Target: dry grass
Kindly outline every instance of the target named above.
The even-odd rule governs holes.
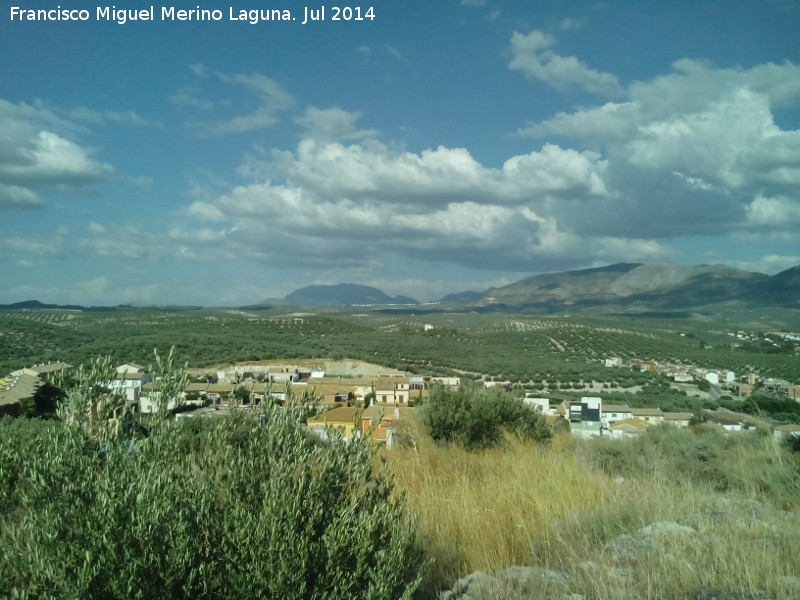
[[[769,442],[725,449],[732,477],[739,478],[748,470],[753,481],[720,494],[705,482],[671,476],[675,465],[656,454],[649,458],[647,469],[623,478],[588,468],[586,458],[592,447],[581,443],[577,449],[568,436],[558,436],[549,450],[509,438],[505,447],[475,454],[454,446],[438,447],[417,431],[415,447],[384,453],[398,488],[405,493],[409,508],[418,514],[432,561],[421,597],[434,597],[434,590],[448,589],[456,579],[477,570],[491,572],[512,565],[537,565],[571,574],[570,593],[581,593],[587,600],[616,598],[685,599],[701,585],[733,591],[763,590],[774,598],[792,598],[780,584],[781,576],[800,576],[800,524],[795,513],[783,512],[784,504],[763,493],[765,476],[757,471],[758,464],[780,464],[784,459]],[[610,556],[603,546],[621,534],[633,534],[650,523],[676,520],[688,515],[705,514],[719,506],[722,496],[732,499],[731,520],[724,523],[700,521],[697,534],[662,539],[660,551],[621,563]],[[763,516],[753,521],[736,512],[751,499],[763,504]],[[543,588],[533,598],[559,597],[566,591]]]
[[[585,473],[568,449],[562,449],[558,440],[546,452],[534,444],[509,438],[505,447],[478,453],[467,451],[458,446],[436,447],[427,436],[417,434],[416,447],[385,453],[397,487],[405,493],[409,506],[419,517],[429,550],[434,559],[435,580],[445,582],[476,570],[489,571],[516,564],[528,564],[531,559],[531,539],[550,534],[557,519],[579,510],[591,510],[605,495],[603,480]]]

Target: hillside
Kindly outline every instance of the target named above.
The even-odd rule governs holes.
[[[791,269],[774,277],[745,271],[722,265],[684,266],[668,264],[625,264],[586,270],[533,276],[507,286],[490,290],[472,303],[477,307],[491,309],[522,310],[528,312],[556,312],[569,309],[611,313],[645,313],[649,311],[686,311],[721,303],[738,302],[748,304],[757,303],[760,308],[766,304],[796,307],[800,280],[797,269]]]
[[[335,285],[312,285],[301,288],[287,295],[280,301],[271,303],[281,303],[287,305],[320,306],[378,305],[403,304],[418,304],[417,300],[404,296],[391,297],[379,289],[374,287],[349,283],[343,283]]]

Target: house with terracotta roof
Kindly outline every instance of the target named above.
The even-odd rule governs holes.
[[[323,439],[327,439],[329,434],[329,429],[335,429],[346,439],[352,439],[354,436],[361,435],[361,421],[360,419],[363,408],[343,406],[319,414],[306,420],[308,428]]]
[[[389,376],[385,377],[379,377],[375,379],[373,385],[376,402],[388,404],[408,404],[410,397],[409,380],[407,376]]]
[[[609,428],[611,424],[622,420],[631,418],[633,416],[630,408],[626,405],[618,405],[608,404],[601,407],[601,421],[604,428]]]
[[[660,408],[631,408],[631,416],[638,418],[650,424],[657,424],[663,422],[664,418],[664,414]]]
[[[410,425],[416,418],[416,409],[412,407],[379,405],[375,404],[368,407],[361,413],[361,433],[369,436],[379,443],[391,447],[397,443],[398,435],[402,430]]]
[[[609,435],[613,438],[618,438],[634,436],[642,433],[652,426],[651,424],[641,419],[634,417],[620,420],[613,423],[609,428]]]
[[[693,416],[692,412],[663,412],[663,422],[672,424],[679,427],[688,427]]]

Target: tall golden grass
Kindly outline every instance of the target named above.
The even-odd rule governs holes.
[[[455,446],[437,446],[422,432],[416,431],[412,447],[384,452],[397,489],[406,496],[408,508],[418,515],[431,560],[424,589],[429,598],[436,590],[449,589],[456,579],[474,571],[495,571],[511,565],[534,565],[569,572],[573,579],[569,592],[583,594],[587,600],[613,598],[682,599],[702,585],[734,591],[762,590],[774,598],[793,596],[780,586],[781,576],[800,576],[800,520],[795,513],[785,512],[785,499],[773,501],[766,486],[773,474],[765,474],[766,463],[781,468],[780,475],[799,474],[797,459],[776,448],[768,438],[739,444],[733,439],[726,442],[724,459],[733,487],[721,492],[702,478],[680,477],[673,459],[655,451],[635,473],[615,474],[592,466],[593,442],[575,442],[568,436],[557,436],[548,450],[510,437],[504,446],[476,454]],[[633,534],[650,523],[677,520],[683,516],[706,512],[715,507],[723,495],[738,504],[757,499],[764,507],[763,517],[753,522],[733,517],[728,524],[711,523],[697,534],[666,539],[660,552],[638,558],[620,570],[603,547],[620,534]],[[546,598],[555,591],[542,588],[538,597]],[[623,450],[636,451],[635,447],[621,440]]]
[[[427,436],[417,431],[414,446],[385,453],[396,487],[405,494],[410,509],[418,515],[430,555],[434,558],[433,577],[437,582],[452,581],[458,577],[476,570],[492,571],[510,565],[530,563],[531,539],[550,536],[556,519],[580,510],[590,510],[599,504],[607,493],[606,482],[581,468],[571,451],[558,438],[548,450],[514,437],[508,437],[504,446],[481,452],[471,452],[455,445],[439,447]]]

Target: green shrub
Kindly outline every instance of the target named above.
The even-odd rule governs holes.
[[[800,499],[800,457],[766,436],[750,432],[726,434],[719,427],[700,424],[689,428],[679,428],[666,424],[649,428],[645,433],[630,439],[600,439],[588,441],[578,447],[584,459],[610,476],[639,477],[655,477],[668,472],[671,481],[710,489],[715,492],[738,492],[771,500],[777,505],[788,508],[796,508]]]
[[[421,417],[432,438],[439,442],[459,442],[469,449],[479,450],[498,445],[502,442],[504,432],[515,434],[543,443],[550,442],[552,432],[542,414],[518,397],[502,389],[495,388],[485,389],[478,385],[462,386],[454,390],[439,386],[432,387],[428,400],[421,406]]]
[[[411,598],[423,558],[415,527],[384,474],[375,470],[367,441],[346,442],[337,438],[323,444],[298,425],[287,411],[274,407],[264,410],[259,419],[237,414],[212,420],[190,419],[158,427],[148,439],[99,441],[82,428],[59,423],[0,421],[0,596],[105,599],[142,598],[155,599],[250,598],[299,599],[372,599]]]

